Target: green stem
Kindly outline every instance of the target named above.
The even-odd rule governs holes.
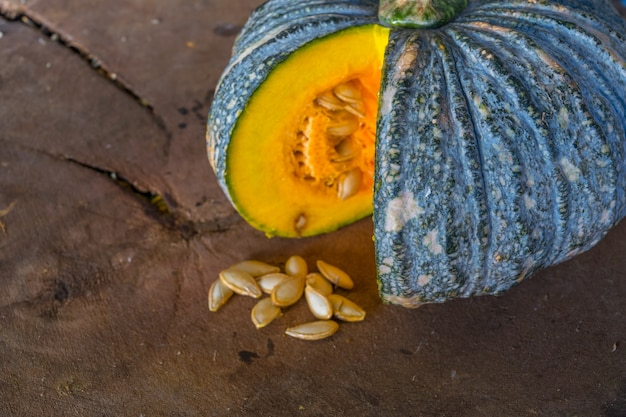
[[[457,14],[467,6],[467,0],[380,0],[378,14],[379,20],[382,24],[393,27],[433,28],[441,26],[450,20]]]

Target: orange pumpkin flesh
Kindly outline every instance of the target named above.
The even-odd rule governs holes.
[[[305,45],[277,66],[254,93],[238,119],[228,149],[226,181],[233,202],[244,218],[270,236],[310,236],[333,230],[372,214],[374,155],[377,104],[384,50],[389,30],[375,25],[368,25],[344,30]],[[343,89],[361,96],[354,102],[339,101],[342,109],[336,108],[337,91]]]

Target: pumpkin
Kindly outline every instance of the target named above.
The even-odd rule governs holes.
[[[379,290],[384,301],[409,307],[482,294],[499,294],[544,267],[558,263],[594,246],[626,213],[625,177],[626,127],[626,24],[606,1],[575,0],[479,1],[452,0],[410,1],[392,0],[370,1],[270,0],[254,12],[234,44],[233,56],[218,85],[209,115],[207,138],[209,158],[221,186],[244,219],[270,236],[309,236],[331,231],[372,214]]]

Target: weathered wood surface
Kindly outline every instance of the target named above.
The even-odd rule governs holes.
[[[381,304],[376,294],[370,220],[366,220],[331,235],[301,240],[268,239],[245,224],[231,208],[217,186],[204,153],[205,120],[215,84],[227,60],[236,31],[259,0],[178,1],[162,0],[0,0],[0,377],[0,415],[5,416],[323,416],[626,416],[626,278],[626,224],[619,225],[593,250],[542,273],[500,297],[484,297],[409,310]],[[255,300],[236,298],[217,313],[208,313],[206,293],[219,270],[247,257],[278,263],[297,252],[313,266],[318,257],[341,266],[354,276],[357,284],[349,296],[368,310],[364,323],[346,324],[330,340],[306,343],[283,336],[286,327],[311,317],[302,302],[264,330],[255,330],[248,314]]]

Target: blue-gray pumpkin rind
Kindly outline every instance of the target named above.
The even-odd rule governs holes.
[[[594,246],[626,213],[625,179],[626,126],[626,26],[623,19],[604,1],[472,1],[452,22],[436,30],[393,30],[385,57],[377,130],[374,218],[376,256],[380,294],[385,301],[412,307],[459,297],[501,293],[538,270],[563,261]]]

